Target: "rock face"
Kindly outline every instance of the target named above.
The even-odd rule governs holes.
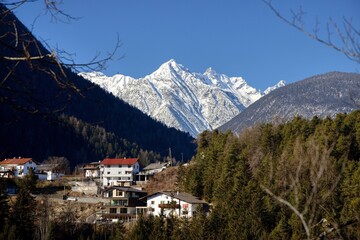
[[[311,77],[306,79],[277,89],[260,99],[231,120],[219,128],[222,131],[230,130],[236,133],[247,127],[250,127],[257,123],[261,123],[270,122],[275,119],[289,120],[295,116],[300,116],[309,119],[315,116],[322,118],[327,116],[332,117],[338,113],[350,112],[354,110],[360,109],[360,74],[336,72],[332,72]]]
[[[81,73],[80,75],[94,83],[133,106],[166,125],[190,133],[193,137],[205,130],[211,130],[217,128],[231,119],[251,104],[263,96],[261,92],[251,87],[240,77],[229,77],[225,75],[216,73],[213,69],[209,68],[203,73],[193,73],[180,64],[176,64],[175,60],[171,60],[161,65],[155,72],[142,78],[137,79],[119,74],[109,77],[97,72],[87,73]]]

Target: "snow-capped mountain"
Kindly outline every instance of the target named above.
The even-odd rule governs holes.
[[[286,81],[282,80],[280,81],[275,85],[267,88],[264,92],[265,96],[266,95],[275,90],[278,88],[282,87],[286,85]]]
[[[197,136],[200,132],[217,128],[234,117],[251,104],[262,97],[263,93],[248,85],[242,77],[229,77],[223,74],[216,73],[213,69],[209,68],[203,73],[193,73],[180,64],[177,64],[173,59],[161,65],[155,72],[142,78],[137,79],[119,74],[109,77],[99,72],[81,73],[80,75],[94,83],[100,86],[107,91],[136,107],[150,116],[167,125],[189,133],[193,136]]]

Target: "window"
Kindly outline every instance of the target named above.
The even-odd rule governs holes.
[[[107,172],[107,174],[110,174],[110,172]]]
[[[165,201],[160,201],[160,204],[165,204]]]
[[[119,171],[118,174],[121,174],[121,171]]]
[[[117,190],[116,191],[116,196],[123,196],[123,191]]]
[[[152,206],[154,203],[155,205],[155,201],[151,201]]]
[[[128,168],[131,168],[132,166],[133,165],[128,165]]]
[[[120,213],[126,214],[127,212],[127,208],[121,208],[120,211]]]
[[[110,208],[110,213],[112,214],[116,214],[118,212],[116,210],[118,209],[114,208]]]

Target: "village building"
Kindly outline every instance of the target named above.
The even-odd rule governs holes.
[[[150,177],[151,177],[155,174],[162,171],[167,168],[168,164],[169,163],[162,163],[158,162],[156,163],[152,163],[147,166],[140,171],[137,175],[136,180],[138,182],[144,182],[148,181]]]
[[[138,200],[148,194],[144,191],[129,187],[113,186],[108,188],[103,191],[102,198],[110,200],[105,205],[105,211],[102,215],[102,219],[120,220],[126,222],[128,222],[136,220],[138,215],[146,213],[146,202]]]
[[[81,167],[81,168],[84,172],[84,177],[88,179],[96,179],[100,178],[100,162],[93,162],[86,164]]]
[[[112,159],[108,158],[101,161],[100,166],[100,176],[102,180],[102,185],[104,188],[112,186],[130,186],[134,184],[136,180],[136,174],[140,171],[139,158],[114,158]]]
[[[209,208],[208,203],[188,193],[182,192],[163,191],[161,192],[157,192],[153,194],[146,196],[147,201],[148,213],[153,215],[158,216],[162,215],[168,217],[171,215],[181,217],[187,217],[191,218],[200,211],[208,212]]]
[[[10,178],[13,177],[19,177],[21,178],[28,174],[31,167],[35,172],[37,170],[38,164],[31,158],[12,158],[10,159],[6,159],[0,162],[0,177]]]
[[[44,180],[53,181],[60,178],[65,175],[64,170],[60,168],[59,164],[53,163],[49,163],[51,164],[42,164],[37,167],[37,170],[36,175],[37,175],[39,180]]]

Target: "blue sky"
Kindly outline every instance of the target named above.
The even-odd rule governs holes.
[[[109,62],[105,74],[110,76],[119,73],[137,78],[145,76],[153,72],[164,62],[172,58],[193,72],[204,72],[209,66],[219,73],[231,76],[241,76],[252,86],[261,90],[283,79],[289,83],[314,75],[332,71],[360,72],[360,65],[350,60],[342,54],[309,38],[280,20],[261,0],[109,0],[105,1],[93,0],[82,1],[78,0],[64,0],[60,8],[69,14],[80,19],[65,23],[53,21],[44,10],[43,1],[28,3],[15,10],[15,14],[27,27],[32,28],[35,35],[53,47],[57,47],[72,53],[75,60],[81,63],[89,61],[98,53],[104,54],[113,49],[118,35],[123,45],[118,51],[118,57],[125,56],[121,59]],[[325,34],[326,24],[330,17],[340,23],[342,16],[353,18],[354,25],[360,28],[360,0],[297,0],[287,1],[273,0],[273,4],[285,15],[290,15],[290,9],[298,9],[300,5],[306,12],[304,20],[310,30],[314,27],[316,16],[320,21],[321,33]]]

